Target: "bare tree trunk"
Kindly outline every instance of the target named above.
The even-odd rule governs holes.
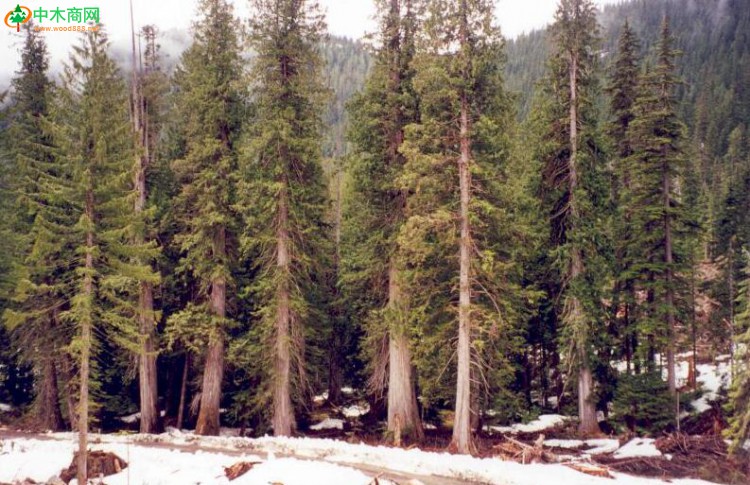
[[[77,412],[75,382],[73,378],[72,362],[68,355],[63,355],[61,358],[61,363],[62,381],[64,384],[63,391],[65,400],[65,404],[69,425],[69,429],[74,430],[78,429],[78,421]]]
[[[40,424],[44,430],[55,431],[61,431],[63,428],[63,422],[62,415],[59,403],[59,393],[56,363],[53,355],[42,357],[42,363],[41,361],[42,373],[41,385],[39,389],[36,404],[36,414]]]
[[[154,343],[155,324],[153,310],[153,289],[151,283],[141,282],[138,309],[139,331],[140,335],[139,368],[140,428],[141,433],[153,433],[159,430],[158,398],[156,363],[156,351]],[[135,142],[136,164],[133,183],[137,194],[135,199],[134,210],[137,215],[143,214],[146,204],[147,196],[146,171],[149,161],[147,150],[147,128],[145,123],[144,100],[140,88],[140,71],[136,56],[136,48],[132,1],[130,3],[131,25],[132,55],[131,117]],[[135,243],[144,243],[144,234],[137,234]]]
[[[578,149],[578,101],[577,97],[578,79],[578,57],[576,52],[571,49],[569,70],[570,82],[570,111],[569,115],[570,129],[569,190],[569,201],[571,224],[570,231],[579,230],[579,216],[576,195],[578,183],[577,161]],[[596,416],[595,405],[593,401],[593,379],[588,356],[588,344],[586,332],[575,332],[585,341],[577,342],[579,366],[578,383],[579,433],[583,435],[590,435],[599,431]],[[575,281],[583,276],[584,270],[583,255],[577,242],[573,242],[571,250],[570,281]],[[586,319],[582,304],[577,295],[572,295],[568,318],[570,324],[579,325]]]
[[[190,354],[186,352],[185,357],[182,374],[180,392],[178,413],[177,417],[176,426],[177,430],[182,429],[184,421],[184,414],[186,398],[187,384],[188,375],[190,359]]]
[[[679,397],[676,386],[675,349],[675,323],[674,300],[674,290],[672,286],[673,276],[672,272],[673,258],[673,247],[670,208],[671,202],[670,191],[670,182],[665,160],[664,162],[663,173],[663,192],[665,213],[664,218],[665,233],[666,295],[665,295],[667,310],[668,334],[667,357],[667,378],[669,391],[673,396],[675,400],[674,407],[675,418],[678,431],[680,426],[679,417]]]
[[[93,290],[93,274],[94,268],[93,261],[94,239],[93,233],[89,231],[86,237],[85,274],[83,284],[84,299],[86,299],[87,313],[80,321],[81,329],[80,352],[80,387],[78,420],[79,442],[77,473],[78,484],[87,484],[87,439],[89,416],[89,397],[90,357],[92,341],[92,301],[94,297]],[[93,223],[94,216],[93,212],[94,202],[93,192],[90,188],[86,195],[86,214],[89,219],[89,223]]]
[[[464,92],[461,97],[460,128],[460,155],[458,163],[460,192],[460,243],[459,308],[459,323],[457,357],[458,357],[455,411],[452,444],[459,453],[472,453],[471,419],[471,353],[470,349],[471,335],[471,284],[470,280],[471,256],[471,238],[469,216],[469,207],[471,195],[470,161],[469,108],[467,96]],[[466,27],[462,27],[462,43],[466,41]]]
[[[399,271],[392,262],[389,271],[389,307],[397,317],[397,321],[389,330],[389,374],[388,397],[388,413],[387,430],[392,434],[395,445],[400,446],[403,438],[415,441],[422,441],[424,435],[418,411],[413,374],[410,344],[408,334],[405,328],[402,312],[404,311],[403,298],[399,277]]]
[[[290,277],[290,268],[288,214],[288,202],[285,186],[280,193],[277,235],[277,267],[281,274],[277,291],[277,307],[276,322],[274,375],[273,392],[273,415],[272,424],[275,436],[290,436],[295,429],[295,421],[290,392],[291,352],[291,307],[289,281]]]
[[[221,391],[223,377],[224,359],[224,338],[222,329],[216,328],[209,339],[208,349],[204,369],[200,409],[195,433],[202,435],[218,435],[220,430],[220,413]],[[218,277],[212,282],[211,297],[210,295],[211,310],[214,316],[223,319],[226,315],[226,282],[224,277]],[[225,228],[220,228],[217,233],[214,244],[214,251],[221,256],[225,250],[226,240]]]

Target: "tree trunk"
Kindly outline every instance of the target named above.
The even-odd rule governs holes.
[[[291,306],[289,281],[291,277],[290,272],[288,204],[286,186],[280,191],[277,237],[277,267],[281,275],[277,289],[277,304],[275,336],[275,355],[273,383],[273,415],[272,424],[275,436],[290,436],[295,429],[295,420],[292,406],[290,389],[291,355]]]
[[[221,391],[223,377],[224,359],[224,337],[222,328],[216,328],[209,339],[208,349],[204,369],[200,409],[195,433],[202,435],[218,435],[220,430],[220,413]],[[226,315],[226,282],[224,277],[218,277],[212,283],[210,300],[212,314],[222,320]],[[217,233],[214,244],[214,251],[218,254],[223,255],[226,244],[225,228],[220,228]]]
[[[469,213],[471,182],[470,171],[469,106],[467,96],[464,92],[461,97],[460,118],[460,155],[458,163],[460,192],[460,208],[459,219],[460,223],[459,294],[459,323],[457,357],[458,357],[455,411],[452,444],[458,452],[467,454],[472,452],[471,419],[471,353],[470,349],[471,335],[471,290],[470,286],[471,248],[471,239]],[[465,25],[462,29],[462,43],[466,42]],[[463,5],[464,15],[467,6]]]
[[[78,429],[78,420],[76,400],[75,396],[76,394],[75,385],[73,377],[72,361],[68,355],[63,355],[61,358],[61,363],[62,381],[64,384],[63,394],[64,392],[65,404],[69,425],[69,429],[74,430]]]
[[[579,216],[576,195],[578,180],[577,164],[578,144],[578,129],[577,80],[578,60],[577,53],[571,49],[569,70],[570,82],[570,111],[569,115],[570,129],[569,192],[569,202],[571,223],[569,231],[573,232],[579,230]],[[577,342],[579,366],[578,385],[579,433],[583,435],[590,435],[598,432],[598,426],[593,398],[593,380],[588,357],[588,340],[585,332],[573,332],[580,335],[585,341]],[[571,248],[570,283],[583,277],[584,271],[583,255],[578,243],[574,241]],[[586,320],[582,304],[577,294],[571,297],[569,320],[573,325],[580,325]]]
[[[87,484],[87,439],[89,415],[89,392],[90,356],[92,341],[92,308],[94,295],[93,288],[93,274],[94,268],[93,261],[94,239],[93,231],[88,230],[86,239],[85,271],[83,285],[83,289],[87,314],[80,319],[81,330],[80,353],[80,380],[78,421],[79,441],[77,476],[78,484]],[[90,188],[86,195],[86,205],[85,209],[89,224],[93,224],[94,216],[94,198],[93,193]]]
[[[389,271],[389,307],[397,317],[395,324],[389,330],[389,374],[388,397],[388,415],[387,428],[397,446],[401,445],[402,437],[414,441],[422,441],[424,435],[418,410],[414,382],[409,338],[405,328],[403,314],[404,308],[399,277],[399,271],[392,262]]]
[[[37,405],[36,414],[40,424],[44,430],[53,431],[62,431],[64,426],[59,401],[58,382],[55,358],[50,355],[42,357],[41,368],[42,378],[37,397]]]
[[[666,301],[668,329],[667,364],[667,379],[669,392],[673,395],[675,400],[674,407],[675,418],[678,431],[680,426],[679,417],[679,396],[677,392],[676,381],[675,352],[675,326],[674,295],[672,267],[673,265],[673,250],[670,208],[671,203],[669,175],[666,164],[666,160],[664,160],[663,173],[664,208],[665,212],[664,219],[665,233],[666,293],[665,297]]]
[[[151,283],[141,282],[138,309],[140,344],[138,360],[139,364],[140,433],[153,433],[159,431],[159,419],[157,399],[158,393],[157,385],[156,352],[154,341],[155,324],[153,309],[153,289]],[[134,208],[136,215],[142,214],[146,205],[147,196],[146,171],[149,161],[147,150],[147,128],[145,123],[144,102],[143,96],[139,89],[140,83],[140,70],[136,58],[136,51],[132,4],[132,0],[130,4],[132,51],[132,84],[131,117],[135,142],[136,164],[133,182],[136,193]],[[144,243],[144,234],[136,234],[136,243]]]
[[[181,380],[179,401],[179,405],[176,424],[177,430],[182,429],[184,422],[184,414],[186,399],[187,383],[190,359],[190,354],[186,352],[185,357],[182,374]]]

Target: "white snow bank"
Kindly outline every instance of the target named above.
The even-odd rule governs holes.
[[[240,485],[256,485],[278,483],[285,485],[309,485],[314,483],[330,485],[367,485],[372,483],[372,479],[363,473],[352,468],[323,462],[308,461],[285,458],[265,462],[256,466],[244,475],[230,483]]]
[[[615,459],[620,459],[638,457],[657,457],[662,456],[662,453],[656,448],[654,439],[644,438],[635,438],[624,445],[613,455]]]
[[[329,429],[336,429],[343,430],[344,425],[344,421],[340,419],[327,418],[320,422],[320,423],[310,426],[311,430],[317,431]]]
[[[693,407],[697,412],[701,413],[711,409],[711,403],[719,398],[720,389],[726,389],[729,385],[731,366],[730,362],[723,361],[716,364],[699,364],[696,367],[698,373],[697,380],[705,393],[699,398],[691,403]]]
[[[524,465],[495,458],[477,458],[466,455],[456,455],[426,452],[416,449],[409,450],[385,447],[376,447],[359,444],[351,444],[339,441],[304,438],[274,438],[268,437],[252,440],[254,449],[273,450],[278,453],[292,453],[296,456],[345,464],[367,463],[368,465],[405,473],[449,477],[454,479],[499,485],[536,485],[550,483],[553,476],[555,485],[603,485],[616,483],[618,485],[663,485],[663,481],[614,473],[615,480],[585,475],[561,465],[546,465],[542,464]],[[693,480],[675,480],[671,483],[678,485],[709,485],[709,482]]]
[[[308,461],[289,458],[262,460],[259,456],[249,455],[234,456],[199,451],[191,453],[159,448],[151,448],[123,443],[92,444],[92,449],[114,452],[130,465],[120,473],[105,478],[107,485],[169,485],[173,484],[264,485],[271,483],[282,483],[286,485],[368,485],[373,479],[353,468],[329,463]],[[0,482],[11,482],[28,478],[38,481],[44,481],[57,474],[69,465],[76,447],[73,440],[53,440],[11,439],[0,444]],[[231,482],[225,477],[224,468],[241,461],[258,462],[250,471]]]
[[[495,458],[476,458],[469,456],[353,444],[332,440],[305,438],[267,438],[255,439],[219,437],[200,437],[173,430],[173,434],[154,435],[92,435],[92,441],[99,441],[92,448],[115,452],[131,465],[121,473],[107,478],[106,483],[113,485],[153,485],[181,483],[228,485],[222,468],[243,461],[264,461],[260,456],[293,455],[297,460],[277,459],[285,465],[276,464],[271,458],[230,484],[267,485],[271,480],[290,485],[301,483],[308,485],[347,483],[354,485],[370,483],[350,471],[323,465],[356,465],[361,464],[407,474],[440,476],[495,485],[539,485],[553,482],[557,485],[664,485],[662,480],[637,477],[615,473],[615,480],[582,474],[562,465],[524,465]],[[75,447],[75,434],[71,433],[49,434],[51,440],[13,439],[5,440],[0,447],[0,481],[11,481],[28,477],[38,481],[45,480],[69,464]],[[186,453],[161,447],[157,448],[143,446],[139,441],[159,441],[165,444],[185,440],[195,444],[211,447],[213,452]],[[710,485],[709,482],[694,480],[673,480],[672,485]],[[299,459],[313,460],[315,471]],[[348,482],[341,482],[334,473],[347,477]],[[303,476],[307,481],[297,483],[295,476]],[[283,471],[288,473],[282,477],[275,474]]]
[[[554,414],[548,414],[546,415],[540,415],[537,419],[525,424],[517,423],[510,426],[490,426],[489,430],[494,432],[515,434],[520,433],[532,433],[539,432],[559,426],[571,419],[570,417]]]
[[[357,404],[350,406],[342,408],[342,412],[345,417],[350,418],[354,418],[359,417],[370,412],[370,405],[367,403],[363,403],[361,404]]]
[[[592,455],[610,453],[617,451],[620,446],[618,440],[614,439],[600,439],[578,440],[573,439],[569,440],[559,439],[552,439],[548,440],[545,440],[543,444],[548,447],[551,447],[567,449],[581,449],[585,447],[589,448],[582,450],[585,455]]]

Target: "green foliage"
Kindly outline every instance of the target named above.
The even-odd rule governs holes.
[[[674,400],[670,395],[666,384],[662,378],[661,373],[656,371],[633,375],[623,375],[619,379],[612,406],[612,411],[616,419],[633,431],[653,434],[665,430],[674,423]]]
[[[322,305],[326,298],[326,277],[332,253],[329,228],[325,222],[327,211],[326,191],[321,164],[321,117],[325,91],[322,82],[319,42],[325,25],[315,2],[308,2],[255,0],[250,25],[250,43],[257,54],[251,74],[254,97],[254,116],[242,149],[241,160],[240,206],[246,224],[241,239],[242,250],[258,273],[246,290],[257,304],[256,323],[251,330],[249,343],[246,358],[261,377],[261,386],[254,400],[257,409],[267,415],[274,387],[288,369],[280,369],[279,347],[291,345],[292,399],[306,403],[303,397],[309,395],[309,376],[318,370],[308,365],[320,359],[315,352],[325,340],[328,323]],[[280,315],[286,308],[290,311],[289,329],[280,329]]]

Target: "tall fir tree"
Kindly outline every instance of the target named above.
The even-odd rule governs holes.
[[[621,350],[615,357],[626,359],[626,372],[631,373],[633,367],[633,357],[638,340],[634,325],[636,297],[632,267],[631,249],[634,228],[632,224],[633,210],[626,197],[631,187],[631,175],[628,161],[632,153],[629,136],[629,127],[635,116],[634,109],[639,86],[640,72],[640,43],[627,20],[620,34],[617,54],[613,63],[608,90],[610,97],[610,111],[612,119],[609,126],[609,135],[615,147],[613,174],[612,201],[616,215],[613,221],[614,259],[615,279],[613,293],[612,316]]]
[[[594,337],[599,334],[602,308],[600,290],[606,275],[606,267],[601,257],[606,244],[602,239],[602,225],[607,190],[603,172],[601,146],[596,121],[595,103],[598,90],[596,77],[598,50],[598,28],[595,5],[589,0],[560,0],[551,29],[557,48],[549,61],[541,117],[544,132],[538,155],[545,164],[542,183],[543,202],[551,217],[551,245],[559,276],[559,298],[562,303],[559,313],[563,327],[562,336],[569,373],[577,382],[579,431],[583,436],[598,432],[593,371],[595,366]]]
[[[149,190],[147,175],[152,159],[153,140],[158,137],[158,124],[149,122],[148,108],[159,103],[154,98],[160,94],[155,88],[146,92],[147,75],[143,70],[143,61],[140,57],[140,46],[136,52],[136,36],[131,1],[131,74],[130,113],[134,138],[135,172],[133,178],[133,188],[136,193],[134,204],[134,211],[139,225],[134,236],[134,243],[142,244],[147,240],[154,210],[149,210],[147,205]],[[138,356],[140,429],[140,433],[153,433],[159,430],[157,357],[156,330],[157,315],[154,306],[154,286],[148,281],[141,281],[139,285],[139,296],[137,316],[139,328],[139,345]],[[147,63],[153,65],[156,61],[155,43],[153,27],[147,27],[143,32],[146,43]],[[141,264],[153,265],[153,261],[140,261]],[[147,73],[153,76],[153,71]]]
[[[99,351],[105,340],[133,352],[137,347],[138,326],[134,324],[138,310],[138,288],[141,282],[158,283],[159,277],[149,266],[139,262],[156,257],[154,245],[136,242],[135,235],[141,226],[132,209],[136,195],[132,183],[134,174],[132,134],[128,111],[127,89],[114,62],[107,54],[108,41],[102,28],[86,33],[74,50],[63,77],[62,87],[55,108],[53,136],[59,145],[59,153],[64,165],[70,167],[71,190],[68,194],[77,220],[69,240],[75,257],[69,308],[59,316],[74,328],[75,335],[69,347],[78,360],[78,381],[79,397],[77,421],[79,437],[78,483],[87,483],[87,436],[93,402],[97,396]]]
[[[377,395],[387,388],[387,430],[396,444],[403,440],[418,441],[424,437],[417,405],[411,334],[405,316],[409,290],[404,284],[398,257],[399,250],[396,238],[405,218],[407,193],[396,182],[403,170],[404,157],[401,151],[405,126],[417,120],[417,102],[412,83],[414,74],[413,62],[417,16],[415,1],[409,0],[389,0],[379,2],[380,20],[380,44],[373,69],[364,90],[350,105],[352,120],[349,136],[354,144],[352,175],[352,197],[358,199],[350,203],[351,222],[356,221],[359,242],[351,245],[348,257],[351,272],[357,266],[360,279],[369,281],[369,286],[377,291],[375,306],[366,320],[371,369],[370,386]]]
[[[257,300],[259,321],[253,333],[257,337],[253,354],[263,382],[256,401],[262,406],[270,404],[271,425],[276,436],[289,436],[296,430],[295,404],[304,403],[309,394],[306,350],[311,338],[324,332],[327,325],[325,313],[321,312],[330,248],[325,217],[327,208],[326,191],[321,164],[321,115],[325,91],[321,81],[320,41],[326,27],[317,2],[309,0],[253,0],[250,24],[250,43],[256,54],[252,74],[255,113],[242,159],[243,182],[240,205],[245,208],[245,229],[242,242],[247,255],[253,258],[258,274],[251,289]]]
[[[455,406],[452,447],[463,454],[474,450],[473,430],[479,425],[480,401],[494,387],[507,385],[510,359],[517,350],[514,333],[521,305],[516,245],[527,242],[526,226],[517,216],[524,197],[518,193],[508,164],[513,125],[509,99],[503,88],[504,53],[502,36],[493,22],[493,3],[485,0],[459,0],[430,5],[414,83],[420,103],[420,120],[408,127],[404,147],[407,162],[400,183],[410,194],[407,203],[408,220],[398,235],[409,277],[409,287],[414,288],[412,322],[424,343],[420,350],[421,367],[443,368],[456,358],[452,393]]]
[[[183,55],[174,79],[178,91],[177,114],[182,123],[181,136],[184,141],[183,158],[173,161],[172,167],[181,187],[172,209],[177,231],[174,240],[180,251],[179,271],[194,282],[196,288],[195,297],[185,308],[170,317],[168,332],[170,338],[194,342],[204,353],[203,373],[196,433],[216,436],[219,432],[219,418],[225,360],[226,332],[231,321],[227,314],[227,291],[233,287],[232,272],[235,259],[231,246],[236,239],[237,219],[235,208],[235,179],[237,168],[237,144],[241,129],[245,103],[243,68],[239,38],[240,24],[234,16],[232,7],[224,0],[202,0],[197,8],[201,19],[194,24],[193,44]]]
[[[645,76],[634,109],[636,115],[629,128],[629,137],[633,153],[629,162],[633,178],[630,198],[634,212],[634,266],[637,270],[640,288],[646,291],[647,297],[639,316],[638,332],[649,339],[647,350],[647,364],[653,366],[653,356],[657,350],[666,349],[667,359],[667,380],[670,393],[676,395],[675,353],[676,339],[676,326],[681,313],[681,305],[685,300],[685,286],[682,277],[686,272],[685,245],[689,220],[681,192],[685,179],[684,127],[677,114],[675,91],[679,82],[676,76],[674,41],[666,17],[662,26],[660,41],[656,49],[656,65]]]
[[[12,189],[16,196],[12,220],[13,234],[21,236],[15,271],[8,272],[15,278],[15,290],[12,294],[12,305],[5,315],[5,319],[25,359],[33,364],[35,376],[35,416],[41,429],[60,430],[64,427],[59,398],[61,378],[56,370],[64,357],[63,350],[68,338],[59,317],[66,304],[66,294],[69,290],[65,277],[70,268],[71,253],[65,243],[72,222],[68,215],[69,206],[65,197],[69,174],[62,163],[57,163],[54,144],[48,124],[54,85],[47,76],[48,60],[47,48],[43,37],[32,28],[26,28],[24,45],[21,54],[21,68],[13,82],[12,108],[13,112],[9,131],[12,137],[10,153],[14,160]]]

